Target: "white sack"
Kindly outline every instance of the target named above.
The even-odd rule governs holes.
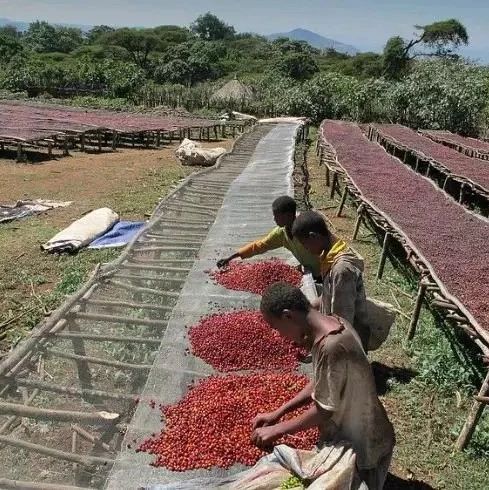
[[[103,234],[112,227],[119,219],[118,214],[108,208],[101,208],[91,212],[74,222],[69,226],[57,234],[47,242],[41,246],[42,249],[51,252],[73,252],[89,244],[89,243]]]
[[[201,144],[192,140],[185,138],[175,152],[176,156],[183,165],[208,166],[214,165],[219,157],[224,154],[228,150],[219,147],[210,149],[203,148]]]

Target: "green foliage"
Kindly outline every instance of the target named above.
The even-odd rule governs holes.
[[[281,75],[297,80],[306,80],[310,78],[320,70],[316,62],[310,54],[305,52],[302,53],[298,52],[289,52],[278,58],[275,63],[275,67]]]
[[[115,31],[116,30],[112,27],[105,25],[97,25],[99,26],[95,26],[86,34],[86,39],[89,44],[92,44],[96,42],[103,36],[105,36]]]
[[[150,54],[161,47],[161,39],[154,33],[152,29],[137,29],[123,28],[104,34],[98,41],[108,46],[116,46],[125,50],[131,61],[142,68],[147,68]]]
[[[420,39],[423,44],[432,49],[434,49],[436,54],[441,56],[445,56],[452,53],[454,49],[458,48],[461,44],[468,45],[469,37],[465,26],[455,19],[447,19],[449,20],[440,21],[424,26],[416,26],[417,29],[423,31]]]
[[[391,95],[392,99],[392,105],[395,111],[393,115],[395,120],[416,128],[447,129],[456,132],[468,134],[476,134],[479,127],[483,124],[482,117],[489,98],[489,77],[487,72],[475,66],[458,62],[437,60],[416,63],[411,72],[401,83],[394,85]]]
[[[234,37],[235,33],[234,27],[227,24],[216,16],[209,12],[198,17],[194,23],[192,23],[191,28],[192,32],[198,36],[203,40],[212,41],[230,39]]]
[[[83,43],[83,38],[81,30],[76,28],[57,26],[52,25],[44,21],[37,21],[30,24],[28,29],[24,37],[24,41],[27,46],[34,51],[40,53],[59,52],[64,53],[68,53],[72,51]]]
[[[8,31],[0,31],[0,59],[4,62],[8,62],[16,55],[22,52],[24,48],[20,41],[17,37],[13,36]]]
[[[384,47],[383,56],[383,72],[386,77],[390,79],[400,79],[406,72],[409,61],[406,55],[406,43],[401,37],[396,36],[389,39]]]

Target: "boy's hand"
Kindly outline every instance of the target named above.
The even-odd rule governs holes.
[[[259,447],[265,448],[269,447],[277,440],[283,435],[278,425],[274,425],[267,427],[260,427],[254,430],[251,437],[253,443]]]
[[[230,258],[228,258],[230,257],[221,259],[217,262],[217,266],[218,268],[222,268],[226,267],[229,263],[230,262]]]
[[[274,412],[270,412],[266,413],[258,414],[252,421],[252,429],[254,430],[260,427],[268,426],[275,423],[280,417]]]

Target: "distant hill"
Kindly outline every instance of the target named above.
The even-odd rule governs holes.
[[[11,25],[16,27],[20,31],[25,31],[28,29],[30,22],[18,21],[6,18],[0,18],[0,27]],[[60,23],[53,23],[56,25],[67,27],[73,27],[81,29],[83,32],[87,32],[94,26],[79,25]]]
[[[319,49],[333,49],[339,52],[351,55],[358,54],[359,50],[353,46],[342,43],[332,39],[327,38],[311,31],[304,29],[298,28],[288,32],[271,34],[265,37],[271,40],[274,40],[283,37],[289,38],[293,40],[304,41],[308,42],[312,46]]]

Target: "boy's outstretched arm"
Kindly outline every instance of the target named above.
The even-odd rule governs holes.
[[[269,426],[256,428],[253,432],[251,438],[254,444],[261,447],[265,447],[269,446],[278,439],[283,436],[289,434],[293,434],[322,424],[331,417],[332,412],[322,409],[315,403],[303,413],[293,419]]]
[[[284,404],[275,411],[261,414],[259,414],[253,419],[252,424],[253,429],[274,424],[287,413],[308,403],[311,402],[314,385],[311,380],[296,396]]]
[[[229,263],[231,261],[237,258],[241,257],[239,253],[237,252],[233,254],[226,258],[220,259],[217,263],[217,267],[220,268],[226,267]]]
[[[243,259],[250,258],[256,255],[262,254],[268,251],[276,249],[284,246],[284,232],[285,231],[276,226],[267,236],[243,246],[237,252],[230,256],[217,262],[218,268],[224,267],[232,260],[239,257]]]

